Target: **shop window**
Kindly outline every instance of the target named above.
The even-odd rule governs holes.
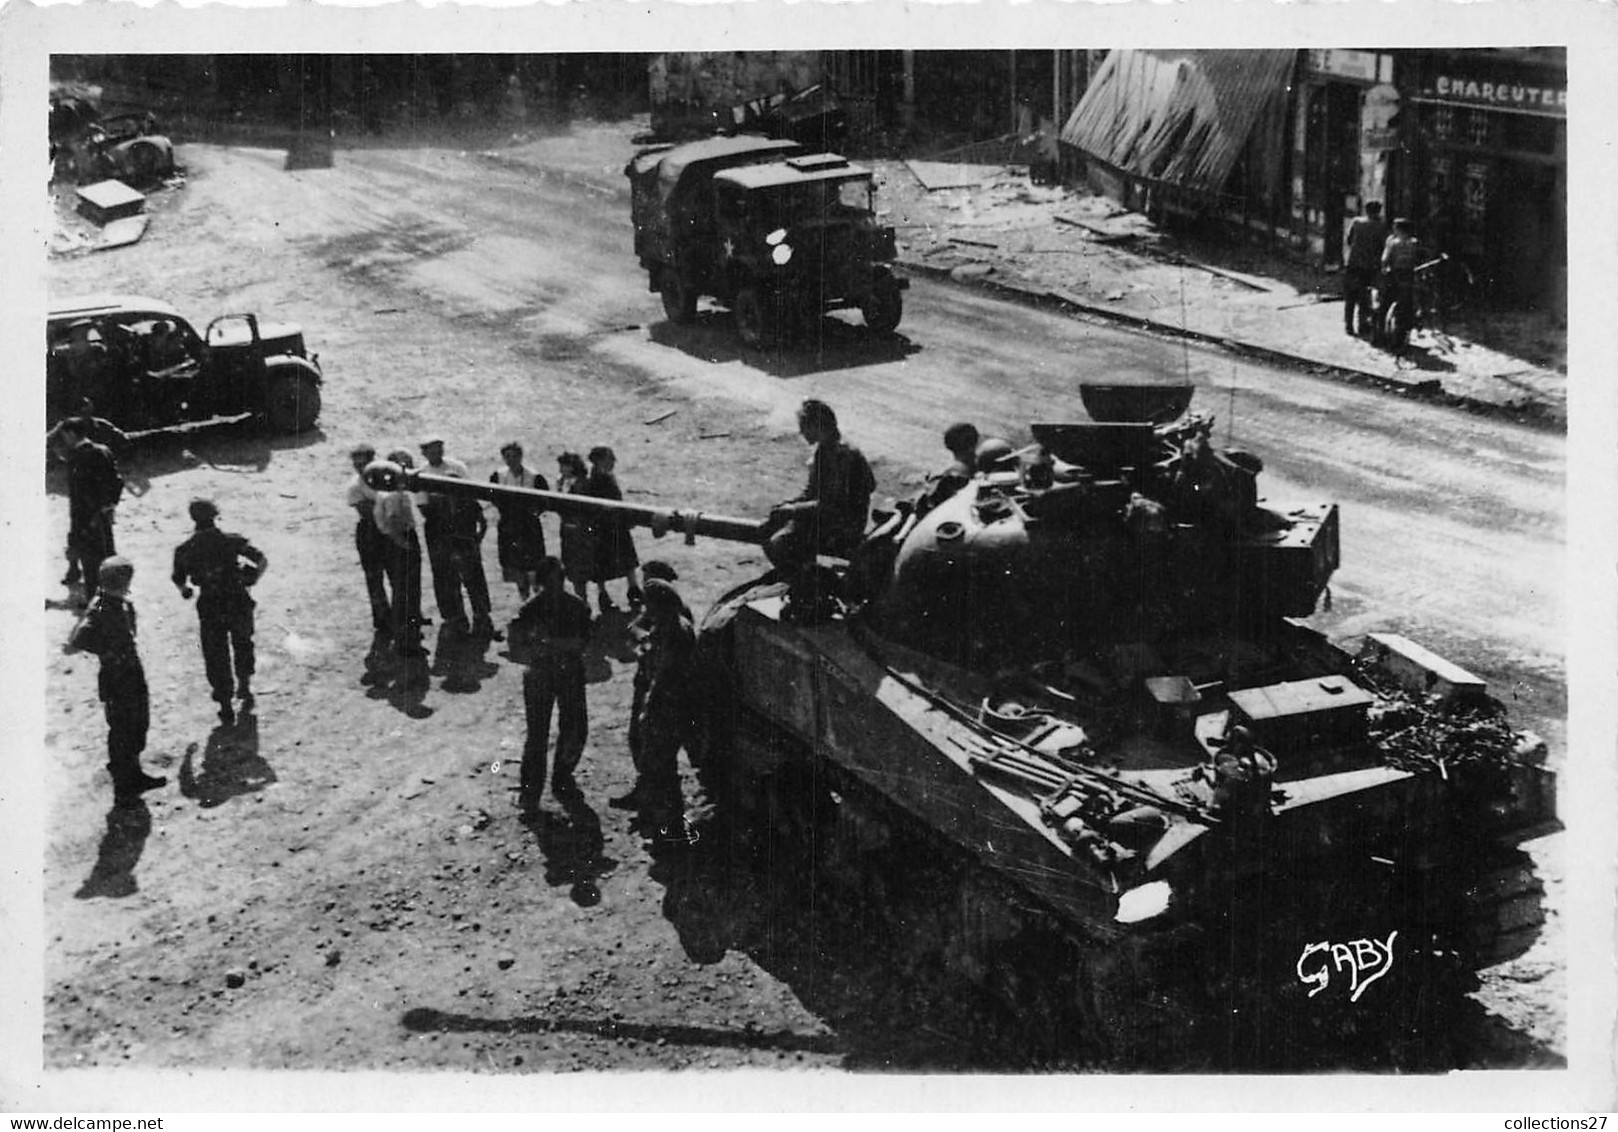
[[[1500,148],[1505,150],[1549,155],[1557,154],[1559,133],[1566,127],[1562,121],[1550,118],[1518,114],[1502,115],[1498,131]]]
[[[1426,194],[1430,209],[1443,208],[1443,202],[1447,202],[1451,196],[1454,176],[1453,160],[1447,156],[1434,156],[1428,164],[1427,175]]]
[[[1495,116],[1485,111],[1470,111],[1467,115],[1467,140],[1470,145],[1476,147],[1485,147],[1490,144],[1491,136],[1491,124]]]
[[[1465,167],[1462,184],[1462,212],[1464,227],[1468,233],[1480,233],[1485,229],[1487,216],[1489,195],[1489,164],[1482,162],[1468,162]]]
[[[1432,110],[1431,121],[1432,131],[1435,138],[1441,141],[1449,141],[1455,137],[1455,119],[1453,108],[1446,106],[1434,106]]]

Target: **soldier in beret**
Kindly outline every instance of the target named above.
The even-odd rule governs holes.
[[[189,513],[196,526],[193,535],[174,550],[172,580],[183,600],[197,593],[200,639],[206,673],[222,724],[232,724],[235,718],[232,701],[238,694],[242,711],[250,711],[255,704],[250,682],[256,666],[253,640],[255,604],[248,591],[267,570],[268,558],[242,535],[221,531],[216,524],[220,509],[209,499],[195,499],[189,506]]]

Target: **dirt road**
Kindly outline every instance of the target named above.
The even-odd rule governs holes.
[[[53,263],[52,295],[124,290],[164,297],[198,319],[248,309],[300,322],[328,373],[321,429],[291,441],[220,429],[179,439],[142,454],[119,523],[120,549],[132,558],[155,717],[148,762],[176,782],[134,810],[111,810],[91,660],[50,655],[48,672],[45,1045],[47,1065],[299,1068],[425,1067],[482,1071],[703,1067],[1014,1068],[1027,1064],[1013,1034],[984,1040],[993,1019],[899,978],[835,910],[787,906],[721,860],[655,867],[606,798],[627,788],[628,643],[621,620],[608,620],[591,667],[591,743],[579,776],[587,801],[524,826],[511,798],[523,730],[518,669],[493,648],[441,650],[425,710],[410,713],[359,683],[370,628],[342,494],[351,442],[413,446],[430,429],[483,476],[515,435],[549,474],[555,452],[611,442],[631,499],[751,515],[797,490],[804,453],[791,412],[804,395],[827,397],[878,468],[880,492],[901,495],[938,461],[940,427],[962,416],[1021,438],[1027,421],[1077,414],[1075,382],[1088,372],[1189,371],[1234,437],[1265,456],[1272,495],[1338,498],[1345,506],[1345,560],[1326,627],[1345,634],[1389,626],[1422,639],[1509,690],[1561,759],[1565,700],[1559,647],[1562,441],[1349,387],[1232,364],[1227,358],[916,283],[900,338],[874,343],[853,321],[826,321],[819,348],[785,355],[744,354],[719,313],[679,330],[667,325],[629,254],[626,200],[589,177],[541,175],[512,161],[429,147],[340,151],[335,168],[285,171],[283,151],[191,147],[189,185],[160,203],[147,239],[126,251]],[[260,692],[256,725],[218,728],[202,677],[192,612],[167,583],[168,554],[186,533],[185,502],[199,493],[220,501],[223,526],[248,534],[272,560],[259,594]],[[1535,852],[1550,888],[1551,926],[1534,952],[1490,974],[1483,1001],[1509,1025],[1478,1037],[1479,1064],[1554,1062],[1562,1050],[1559,838]],[[762,569],[756,550],[670,539],[641,549],[674,562],[694,606]],[[51,497],[51,577],[67,514],[61,495]],[[47,613],[49,644],[67,634],[70,612]],[[515,611],[515,593],[496,582],[496,617]]]

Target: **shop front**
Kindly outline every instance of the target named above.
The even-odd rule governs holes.
[[[1340,264],[1344,229],[1367,200],[1386,200],[1398,158],[1397,119],[1400,97],[1393,84],[1395,59],[1392,53],[1349,49],[1314,49],[1305,52],[1298,96],[1294,104],[1292,210],[1293,231],[1301,235],[1311,255],[1330,267]]]
[[[1410,113],[1403,132],[1411,167],[1399,204],[1416,223],[1418,237],[1428,245],[1462,259],[1473,270],[1486,300],[1504,307],[1538,310],[1566,310],[1566,203],[1567,94],[1565,54],[1559,49],[1526,49],[1515,51],[1422,52],[1402,84]]]

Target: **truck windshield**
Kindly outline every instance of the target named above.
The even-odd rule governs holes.
[[[866,177],[840,181],[816,181],[784,187],[769,194],[760,204],[759,215],[772,228],[864,218],[871,213],[873,189],[871,180]]]

